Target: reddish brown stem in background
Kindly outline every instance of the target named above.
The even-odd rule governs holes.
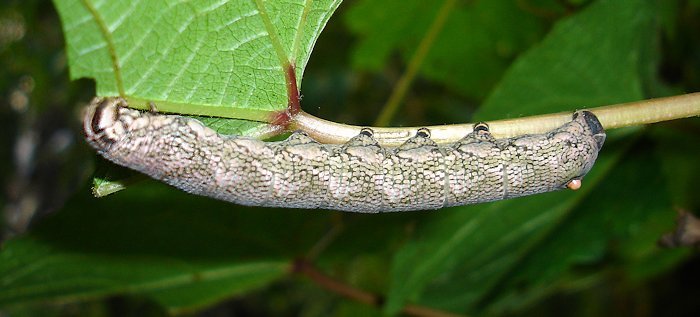
[[[335,279],[323,273],[311,263],[303,259],[299,259],[294,262],[293,269],[293,273],[299,274],[305,276],[323,288],[327,290],[345,297],[352,300],[372,306],[381,307],[385,301],[382,296],[359,289]],[[404,314],[412,316],[435,317],[454,317],[463,316],[418,305],[407,304],[401,311]]]
[[[297,84],[295,69],[295,65],[290,63],[285,68],[285,79],[287,88],[288,102],[287,109],[274,113],[270,121],[271,124],[287,128],[295,115],[300,112],[300,96]]]

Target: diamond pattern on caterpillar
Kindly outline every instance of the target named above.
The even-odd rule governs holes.
[[[343,145],[320,144],[302,132],[295,132],[286,141],[266,142],[244,137],[221,135],[194,119],[175,115],[165,115],[128,109],[125,100],[117,97],[98,98],[85,109],[84,129],[88,143],[108,160],[136,170],[188,192],[245,205],[296,208],[316,208],[360,212],[382,212],[432,209],[512,198],[566,188],[576,189],[595,161],[606,135],[598,119],[589,111],[575,111],[572,121],[547,133],[495,140],[484,123],[476,124],[474,130],[456,143],[440,146],[430,139],[430,130],[423,128],[413,137],[397,148],[384,148],[374,139],[372,130],[367,128]]]

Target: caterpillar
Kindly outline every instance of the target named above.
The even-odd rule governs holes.
[[[84,117],[84,130],[87,142],[108,160],[136,170],[187,192],[245,205],[297,208],[318,208],[367,213],[432,209],[512,198],[566,188],[577,189],[586,173],[591,169],[606,138],[604,129],[594,114],[586,110],[574,112],[571,121],[547,133],[502,139],[494,139],[485,123],[476,124],[472,132],[456,143],[441,146],[430,140],[430,129],[422,128],[401,146],[394,148],[381,147],[368,127],[345,144],[335,145],[318,143],[303,132],[294,132],[285,141],[267,142],[245,137],[221,135],[192,118],[129,109],[125,100],[117,97],[97,97],[87,106]]]

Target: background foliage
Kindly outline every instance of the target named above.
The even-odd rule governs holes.
[[[0,307],[12,315],[54,314],[104,315],[186,313],[237,313],[279,315],[345,315],[395,313],[409,303],[462,314],[519,315],[689,315],[700,310],[695,299],[700,295],[697,254],[688,249],[665,250],[655,245],[662,233],[672,230],[676,209],[699,211],[700,202],[693,183],[698,176],[700,125],[697,118],[611,132],[599,161],[579,192],[560,192],[507,201],[428,212],[374,215],[361,215],[324,211],[281,210],[243,207],[191,196],[148,180],[110,197],[95,200],[88,189],[94,161],[109,173],[117,173],[96,158],[80,139],[78,109],[94,95],[92,81],[69,82],[60,23],[56,13],[42,1],[11,1],[0,6],[0,83],[2,90],[0,153],[6,163],[0,169],[4,184],[5,239],[0,252]],[[434,43],[394,123],[400,125],[453,123],[537,114],[696,91],[700,89],[699,1],[548,1],[458,1]],[[343,3],[320,36],[306,69],[300,64],[304,111],[342,123],[371,124],[437,14],[441,2],[363,0]],[[293,274],[295,259],[304,258],[344,283],[386,297],[383,307],[368,307],[318,288],[317,281]],[[255,87],[257,102],[225,103],[254,107],[279,107],[280,82]],[[160,97],[177,102],[194,102],[166,94],[160,85],[146,85],[139,97]],[[90,67],[70,70],[75,75],[105,72],[97,84],[109,86],[110,72]],[[169,81],[172,64],[166,63],[162,75],[142,80]],[[214,94],[200,93],[200,104],[210,103],[222,89],[216,88]],[[238,35],[239,29],[221,29],[222,37]],[[201,41],[197,36],[183,36],[184,45]],[[134,13],[134,19],[147,29],[153,25]],[[35,219],[27,233],[23,219]],[[71,32],[89,34],[87,29],[73,28]],[[167,36],[170,24],[157,29]],[[277,78],[272,70],[260,78]],[[200,72],[217,77],[227,72]],[[274,53],[260,63],[271,63]],[[187,80],[203,81],[195,75]],[[211,82],[232,83],[214,78]]]

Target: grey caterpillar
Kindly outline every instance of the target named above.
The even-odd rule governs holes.
[[[265,142],[245,137],[221,135],[194,119],[180,116],[142,112],[128,108],[125,100],[113,97],[98,98],[87,107],[84,118],[84,129],[88,143],[107,159],[145,174],[188,192],[245,205],[297,208],[316,208],[360,212],[373,212],[423,210],[512,198],[566,188],[577,189],[583,176],[592,168],[606,137],[603,127],[593,113],[586,111],[575,111],[572,121],[547,133],[495,140],[485,124],[477,124],[472,132],[456,143],[440,146],[430,139],[430,131],[424,128],[398,148],[381,147],[367,128],[343,145],[320,144],[301,132],[295,132],[288,139],[278,142]]]

